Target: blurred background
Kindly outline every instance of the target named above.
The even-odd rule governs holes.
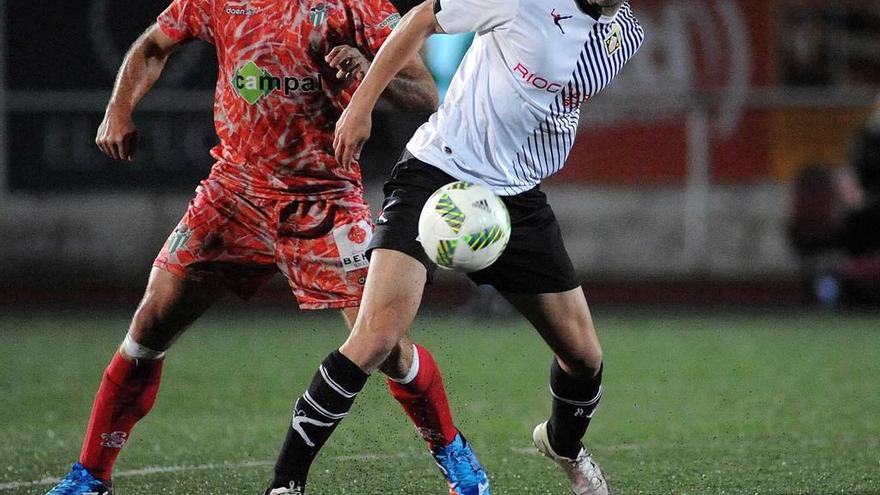
[[[701,1],[641,0],[633,4],[649,38],[612,86],[583,107],[582,128],[567,167],[545,187],[563,227],[569,251],[583,277],[590,301],[610,304],[824,306],[872,305],[880,299],[877,197],[880,154],[880,6],[876,1],[712,0]],[[115,2],[108,0],[4,0],[0,22],[0,306],[11,308],[32,305],[118,305],[139,299],[153,258],[181,215],[199,180],[206,176],[212,162],[207,150],[216,142],[210,110],[217,66],[211,46],[192,42],[174,56],[163,78],[138,109],[140,152],[135,163],[113,163],[94,147],[94,137],[116,71],[127,47],[166,5],[167,1]],[[413,130],[425,117],[384,110],[377,117],[376,132],[364,159],[367,192],[375,209],[380,204],[381,184]],[[434,38],[426,53],[442,91],[470,41],[468,37]],[[429,291],[437,301],[463,300],[475,294],[464,277],[448,276]],[[257,298],[270,304],[291,302],[280,277]]]
[[[632,0],[647,41],[613,84],[583,107],[582,128],[567,167],[545,185],[593,310],[607,359],[607,394],[588,439],[620,493],[667,494],[759,493],[767,495],[880,494],[880,311],[880,276],[880,3],[876,0]],[[176,53],[163,77],[135,114],[141,144],[135,163],[114,162],[98,152],[93,140],[125,49],[170,0],[0,0],[0,398],[0,494],[42,494],[76,459],[98,380],[144,290],[152,261],[212,164],[207,151],[216,141],[211,110],[217,68],[212,47],[195,41]],[[210,311],[172,351],[158,405],[119,460],[115,489],[130,494],[185,493],[208,495],[259,493],[271,469],[293,396],[306,386],[317,362],[346,337],[337,313],[299,314],[284,280],[278,276],[246,306],[234,297]],[[493,291],[475,289],[464,276],[446,273],[425,293],[428,308],[413,325],[413,337],[430,347],[441,364],[456,418],[480,452],[498,495],[568,493],[562,477],[529,446],[531,427],[546,418],[549,351],[523,319],[501,318],[511,312]],[[423,446],[375,377],[311,474],[317,493],[447,494]],[[380,204],[382,183],[423,116],[381,109],[363,162],[368,196],[375,210]],[[425,54],[442,91],[471,40],[467,36],[432,38]]]

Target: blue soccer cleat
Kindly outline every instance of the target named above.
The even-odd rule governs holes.
[[[451,444],[439,450],[432,452],[435,461],[446,478],[450,495],[491,495],[489,481],[483,468],[470,445],[459,432]]]
[[[73,466],[67,475],[53,488],[45,495],[112,495],[112,490],[100,480],[96,478],[81,464],[77,461]]]

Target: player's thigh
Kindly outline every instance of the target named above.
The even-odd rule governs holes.
[[[187,280],[159,268],[154,267],[151,272],[145,294],[134,315],[129,330],[132,337],[136,342],[154,350],[163,351],[170,347],[177,337],[221,296],[223,291],[220,286]]]
[[[170,235],[154,262],[154,266],[182,279],[192,282],[226,287],[244,299],[249,299],[276,271],[274,233],[270,231],[274,202],[247,197],[228,188],[216,180],[206,180],[201,183],[182,218]]]
[[[597,372],[602,362],[602,351],[589,308],[582,290],[580,287],[565,292],[538,294],[503,293],[506,298],[528,319],[555,353],[564,369],[571,374],[587,374]]]
[[[397,251],[379,248],[373,251],[368,275],[359,313],[353,331],[341,349],[343,353],[363,369],[371,372],[379,367],[406,334],[415,317],[419,307],[426,279],[426,269],[422,263],[409,255]]]

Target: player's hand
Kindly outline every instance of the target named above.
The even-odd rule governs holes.
[[[137,143],[137,130],[131,116],[131,112],[115,109],[108,107],[103,120],[98,129],[96,140],[96,144],[102,152],[114,159],[133,161]]]
[[[337,70],[337,78],[342,79],[347,79],[352,76],[360,80],[362,80],[370,66],[370,61],[358,49],[348,45],[340,45],[333,48],[325,58],[330,67]]]
[[[360,158],[361,150],[370,136],[372,123],[371,118],[371,109],[358,108],[354,100],[343,113],[337,122],[336,127],[334,143],[335,156],[337,161],[341,166],[346,167]]]

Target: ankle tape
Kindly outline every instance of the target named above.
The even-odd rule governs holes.
[[[135,359],[154,360],[164,359],[167,351],[157,351],[144,346],[138,343],[132,338],[131,334],[127,334],[122,344],[122,351],[128,356]]]
[[[417,346],[414,344],[412,345],[413,353],[413,358],[411,367],[406,376],[400,379],[390,377],[388,378],[399,384],[403,385],[407,385],[415,380],[416,376],[418,375],[420,366],[419,361],[419,354]]]

